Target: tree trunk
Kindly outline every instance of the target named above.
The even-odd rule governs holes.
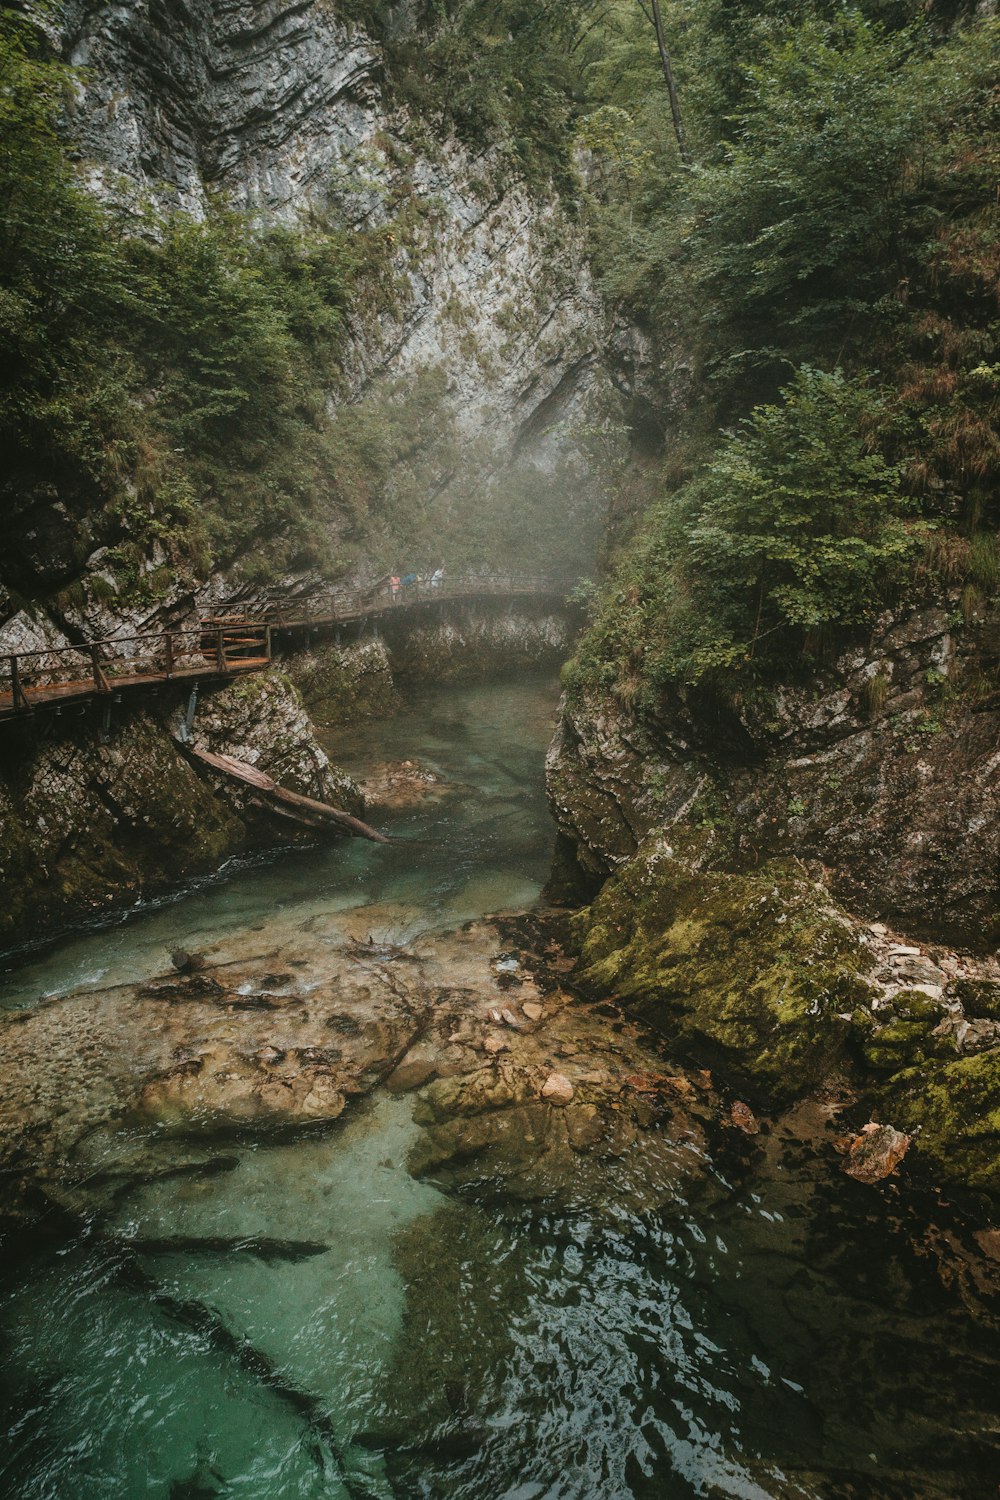
[[[673,72],[671,60],[663,26],[659,0],[650,0],[653,21],[662,68],[668,92],[674,129],[681,163],[686,169],[693,165],[686,139]]]

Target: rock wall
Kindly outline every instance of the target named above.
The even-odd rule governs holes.
[[[389,619],[379,623],[379,634],[351,642],[319,642],[287,659],[287,669],[314,722],[327,727],[381,717],[394,711],[409,686],[434,683],[440,685],[489,679],[529,670],[559,667],[569,650],[576,622],[572,612],[554,611],[548,607],[486,599],[473,606],[448,603],[435,608],[435,617],[422,623],[409,614],[397,621]]]
[[[553,447],[545,432],[572,407],[594,370],[602,317],[583,252],[583,236],[552,194],[531,192],[499,171],[496,152],[474,155],[453,140],[431,141],[423,124],[385,101],[381,49],[358,27],[343,23],[325,1],[188,0],[164,5],[143,0],[96,8],[70,0],[62,12],[61,43],[68,60],[86,71],[71,119],[94,190],[118,198],[140,195],[198,216],[214,194],[255,215],[291,219],[311,205],[328,208],[354,229],[384,224],[402,194],[412,203],[411,232],[396,248],[397,308],[357,310],[347,362],[352,397],[377,375],[405,375],[441,363],[460,401],[455,402],[469,436],[487,433],[507,446]]]
[[[545,667],[557,668],[568,655],[576,621],[566,610],[555,610],[543,604],[482,600],[474,606],[442,605],[438,618],[405,625],[388,620],[383,628],[396,677],[402,681],[448,683],[478,680]]]
[[[560,728],[548,757],[548,784],[553,815],[586,870],[601,878],[630,856],[647,833],[684,823],[710,830],[719,860],[751,868],[774,855],[796,855],[853,911],[925,937],[984,951],[1000,939],[1000,823],[996,775],[1000,759],[1000,705],[993,685],[1000,662],[1000,619],[984,617],[968,626],[947,602],[898,618],[885,615],[866,642],[845,653],[826,670],[743,701],[723,703],[699,694],[664,696],[655,718],[640,722],[609,696],[564,706]]]
[[[151,706],[116,705],[106,735],[96,715],[41,720],[39,744],[6,734],[0,752],[0,948],[41,938],[73,923],[149,899],[198,876],[214,873],[228,858],[254,845],[279,843],[285,835],[257,817],[232,785],[200,775],[173,740],[187,703],[170,695]],[[289,682],[274,672],[202,693],[192,739],[197,746],[232,755],[257,765],[294,790],[358,811],[362,800],[350,779],[330,765]]]
[[[336,727],[348,722],[354,723],[387,715],[398,705],[398,698],[388,651],[383,638],[373,637],[354,643],[318,642],[311,648],[293,655],[287,662],[287,669],[303,699],[313,720],[324,727]]]
[[[1000,1191],[1000,1115],[995,1104],[1000,1065],[1000,825],[996,773],[1000,760],[998,619],[984,614],[969,624],[946,600],[900,617],[884,616],[867,639],[814,677],[739,701],[694,693],[667,695],[644,721],[609,695],[565,704],[547,764],[549,800],[561,834],[562,875],[577,873],[577,901],[597,895],[575,920],[585,992],[625,1002],[662,1029],[674,1048],[729,1077],[766,1109],[781,1109],[804,1092],[823,1086],[829,1107],[852,1112],[856,1128],[870,1116],[916,1135],[906,1167],[967,1187]]]

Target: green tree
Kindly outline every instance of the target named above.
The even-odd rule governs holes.
[[[862,381],[847,381],[842,374],[803,368],[783,392],[780,404],[758,406],[736,434],[729,436],[696,487],[701,507],[689,534],[689,565],[696,569],[706,601],[720,600],[727,618],[740,626],[735,648],[751,657],[764,637],[787,626],[807,630],[854,625],[872,616],[893,580],[899,580],[921,529],[904,519],[909,506],[901,492],[899,467],[887,464],[875,445],[881,405]]]

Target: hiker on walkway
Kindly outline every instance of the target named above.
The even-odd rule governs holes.
[[[400,577],[397,575],[391,575],[389,580],[390,584],[390,589],[392,602],[396,603],[400,588]]]
[[[444,575],[443,563],[434,571],[430,579],[431,587],[436,588],[440,588],[442,584]]]

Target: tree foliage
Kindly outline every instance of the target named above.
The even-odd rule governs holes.
[[[603,661],[611,667],[610,681],[654,689],[669,681],[692,683],[798,656],[805,640],[871,620],[892,589],[900,585],[922,537],[922,523],[911,518],[912,504],[902,491],[900,468],[886,462],[871,439],[883,412],[867,381],[803,367],[775,404],[757,407],[736,433],[729,434],[703,471],[655,509],[619,572],[584,650],[576,675],[578,682]]]
[[[959,18],[894,0],[848,7],[770,0],[675,2],[667,13],[698,166],[685,174],[666,150],[664,108],[622,6],[612,6],[612,65],[595,50],[588,62],[598,121],[613,122],[628,175],[608,169],[594,178],[589,210],[604,287],[647,329],[666,379],[645,396],[668,440],[659,464],[644,463],[641,492],[661,497],[632,522],[595,626],[572,675],[579,687],[599,680],[652,704],[662,685],[712,676],[731,682],[791,671],[820,638],[840,640],[901,594],[934,586],[927,559],[975,556],[978,528],[999,524],[1000,404],[997,285],[1000,267],[997,203],[998,23],[989,15]]]
[[[404,8],[389,0],[339,0],[338,9],[347,18],[359,20],[382,45],[386,61],[388,87],[438,133],[449,130],[478,150],[488,149],[538,186],[554,179],[560,187],[572,187],[572,122],[583,100],[582,83],[573,53],[576,40],[594,10],[592,0],[498,0],[486,6],[478,0],[421,0]]]

